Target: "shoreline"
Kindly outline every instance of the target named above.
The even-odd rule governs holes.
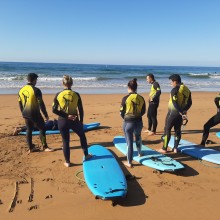
[[[83,95],[114,95],[123,94],[127,94],[126,88],[124,88],[119,91],[118,90],[114,91],[112,90],[114,89],[103,89],[105,90],[99,89],[91,89],[93,90],[85,89],[74,89],[73,87],[73,90]],[[45,92],[45,90],[39,87],[38,87],[42,92],[43,96],[46,95],[54,95],[61,91],[62,91],[63,88],[54,90],[52,89],[48,91],[47,89]],[[10,89],[6,91],[5,90],[1,91],[0,92],[0,96],[3,95],[17,95],[20,89],[11,91]],[[195,91],[190,88],[191,92],[194,93],[219,93],[219,90],[214,91],[212,90],[200,90],[202,91],[195,90]],[[149,90],[150,92],[150,87],[144,89],[142,89],[138,91],[138,93],[148,95]],[[171,89],[170,87],[170,89],[162,90],[162,94],[165,94],[170,93]]]

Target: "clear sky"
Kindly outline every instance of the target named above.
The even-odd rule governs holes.
[[[54,62],[69,63],[123,64],[140,65],[179,65],[202,66],[220,66],[220,0],[0,0],[0,61]]]

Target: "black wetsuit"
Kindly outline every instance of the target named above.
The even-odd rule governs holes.
[[[217,97],[216,97],[214,101],[217,108],[217,114],[210,118],[204,125],[203,135],[202,138],[201,145],[202,145],[206,146],[205,145],[209,135],[210,128],[211,128],[215,126],[220,123],[220,95]]]
[[[59,116],[58,119],[58,127],[60,131],[62,137],[63,145],[63,151],[66,163],[70,163],[70,149],[69,145],[70,139],[70,135],[69,130],[72,129],[80,138],[81,146],[86,157],[88,154],[87,142],[84,130],[83,129],[83,120],[84,114],[83,107],[80,95],[76,92],[75,92],[70,89],[64,89],[64,90],[56,95],[54,99],[53,107],[52,111]],[[68,115],[74,115],[78,117],[74,120],[75,121],[69,119],[68,120]],[[78,115],[78,111],[79,113],[80,120],[79,121]]]
[[[56,120],[49,120],[45,122],[45,128],[46,132],[48,130],[58,130],[58,121]],[[28,129],[26,128],[28,127],[24,126],[22,128],[21,126],[21,131],[24,132]],[[34,126],[33,131],[39,131],[39,130],[38,128]]]
[[[147,113],[148,121],[148,130],[154,132],[156,132],[157,124],[158,124],[157,119],[157,111],[159,104],[159,103],[161,92],[160,86],[158,82],[154,81],[152,84],[151,89],[149,96],[149,104]]]
[[[165,150],[167,150],[168,144],[170,140],[172,127],[174,127],[175,135],[175,139],[174,148],[177,148],[179,144],[181,137],[182,114],[183,114],[188,111],[192,104],[191,93],[189,89],[183,84],[181,84],[172,89],[171,92],[168,108],[168,111],[165,122],[165,129],[163,148]]]
[[[39,129],[40,133],[40,138],[44,149],[47,148],[46,137],[45,133],[46,131],[45,127],[45,123],[40,111],[40,109],[46,118],[48,117],[48,116],[45,105],[42,98],[42,94],[40,90],[32,84],[30,83],[29,83],[23,87],[19,92],[18,94],[19,98],[19,103],[20,109],[25,120],[25,122],[27,129],[27,136],[26,134],[27,139],[27,143],[30,150],[33,148],[32,139],[32,132],[35,126]]]

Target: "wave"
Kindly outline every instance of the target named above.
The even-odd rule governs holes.
[[[220,78],[220,73],[189,73],[188,77],[189,75],[189,77],[198,78]]]

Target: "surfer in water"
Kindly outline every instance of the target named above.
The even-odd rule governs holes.
[[[124,120],[123,126],[123,130],[125,135],[126,142],[128,147],[127,158],[127,162],[124,162],[124,165],[131,168],[132,167],[133,153],[133,134],[135,135],[135,139],[139,156],[142,156],[141,148],[142,144],[141,133],[143,126],[142,116],[145,114],[146,110],[146,106],[144,98],[141,95],[137,94],[137,79],[133,79],[128,82],[128,92],[129,94],[124,97],[123,98],[121,103],[120,112],[121,116]]]
[[[64,90],[56,94],[54,100],[52,109],[53,113],[57,114],[58,116],[58,127],[60,131],[62,137],[63,145],[63,151],[65,159],[65,163],[63,164],[67,167],[71,167],[70,158],[70,149],[69,145],[70,139],[70,135],[69,130],[71,129],[79,136],[81,145],[82,148],[84,153],[85,159],[86,160],[92,157],[92,155],[88,154],[88,150],[87,141],[83,127],[83,122],[84,112],[81,98],[79,94],[71,89],[73,82],[72,78],[68,75],[64,75],[63,78],[63,82]]]
[[[165,122],[165,126],[163,138],[163,145],[162,149],[159,149],[158,152],[162,153],[166,153],[171,136],[171,130],[174,126],[175,136],[175,141],[173,150],[176,154],[177,152],[177,148],[181,139],[181,129],[182,121],[187,118],[186,117],[187,112],[191,106],[192,104],[191,93],[187,86],[186,86],[181,82],[181,78],[178,74],[174,74],[169,77],[171,81],[171,86],[174,88],[171,90],[170,99],[168,105],[168,111]]]
[[[202,140],[200,145],[205,146],[206,143],[209,135],[210,128],[214,127],[215,126],[220,123],[220,93],[214,100],[215,104],[217,108],[217,113],[208,120],[204,125],[203,129],[203,133]]]

